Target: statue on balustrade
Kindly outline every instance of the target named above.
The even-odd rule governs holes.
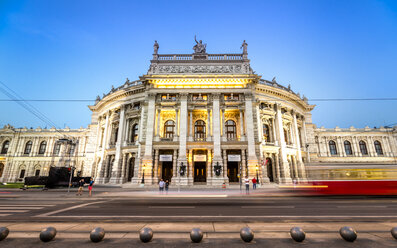
[[[248,45],[245,40],[244,40],[240,49],[242,48],[243,50],[243,54],[247,54],[247,47]]]
[[[198,42],[196,38],[196,37],[195,35],[195,40],[196,44],[193,48],[195,54],[205,54],[206,52],[206,44],[203,44],[201,39],[199,42]]]
[[[155,42],[153,46],[154,50],[154,54],[158,54],[159,44],[158,45],[157,40],[155,40]]]

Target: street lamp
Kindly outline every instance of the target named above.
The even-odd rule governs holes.
[[[75,168],[73,165],[71,168],[70,166],[70,174],[68,188],[68,194],[70,191],[71,183]]]
[[[145,182],[144,175],[145,177],[145,163],[142,167],[142,177],[141,184],[144,184]]]

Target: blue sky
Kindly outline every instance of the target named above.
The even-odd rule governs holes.
[[[0,0],[0,80],[26,99],[92,99],[109,91],[112,85],[118,86],[124,83],[126,78],[134,80],[148,71],[154,39],[160,43],[159,53],[192,53],[195,34],[207,44],[207,53],[240,52],[242,40],[247,40],[249,56],[253,69],[265,79],[271,80],[275,75],[278,82],[286,86],[290,83],[293,90],[311,99],[348,98],[397,98],[397,1],[336,0],[256,1],[130,1],[32,0],[28,1]],[[311,101],[318,106],[312,111],[314,124],[331,128],[336,126],[345,127],[383,126],[397,123],[396,107],[397,101]],[[68,126],[72,128],[86,127],[90,122],[89,102],[30,102],[60,127]],[[14,102],[0,101],[0,125],[11,124],[17,127],[50,127]],[[8,98],[0,92],[0,99]]]

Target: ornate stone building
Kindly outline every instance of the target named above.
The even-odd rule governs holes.
[[[75,130],[36,129],[14,128],[9,125],[0,130],[0,182],[21,181],[25,176],[46,175],[50,166],[74,166],[80,175],[95,177],[98,183],[138,185],[143,182],[148,185],[157,183],[159,179],[170,180],[172,184],[187,185],[203,184],[214,185],[238,183],[240,177],[259,177],[261,183],[275,182],[284,183],[307,180],[307,165],[317,166],[328,165],[367,165],[372,167],[397,164],[397,128],[363,129],[331,129],[317,128],[312,122],[311,111],[315,106],[309,104],[306,98],[279,84],[275,80],[269,81],[263,79],[251,69],[245,41],[242,54],[206,54],[206,45],[200,41],[195,45],[193,54],[158,54],[158,42],[154,46],[154,52],[148,72],[135,81],[127,81],[101,98],[97,97],[95,104],[89,107],[92,112],[92,120],[88,128]]]

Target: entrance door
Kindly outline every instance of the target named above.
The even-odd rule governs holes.
[[[131,158],[129,162],[128,170],[128,174],[127,181],[130,182],[134,175],[134,170],[135,158]]]
[[[206,182],[206,162],[195,162],[194,165],[194,182]]]
[[[229,179],[229,182],[239,182],[238,177],[238,162],[229,162],[228,160],[227,165],[227,175]]]
[[[4,164],[2,163],[0,163],[0,177],[2,177],[3,172],[4,168]]]
[[[274,182],[273,171],[272,160],[269,158],[267,158],[267,165],[266,163],[267,168],[267,172],[269,179],[270,182]]]
[[[162,178],[165,182],[167,180],[171,181],[171,180],[173,173],[173,162],[171,161],[163,161],[162,164]]]

